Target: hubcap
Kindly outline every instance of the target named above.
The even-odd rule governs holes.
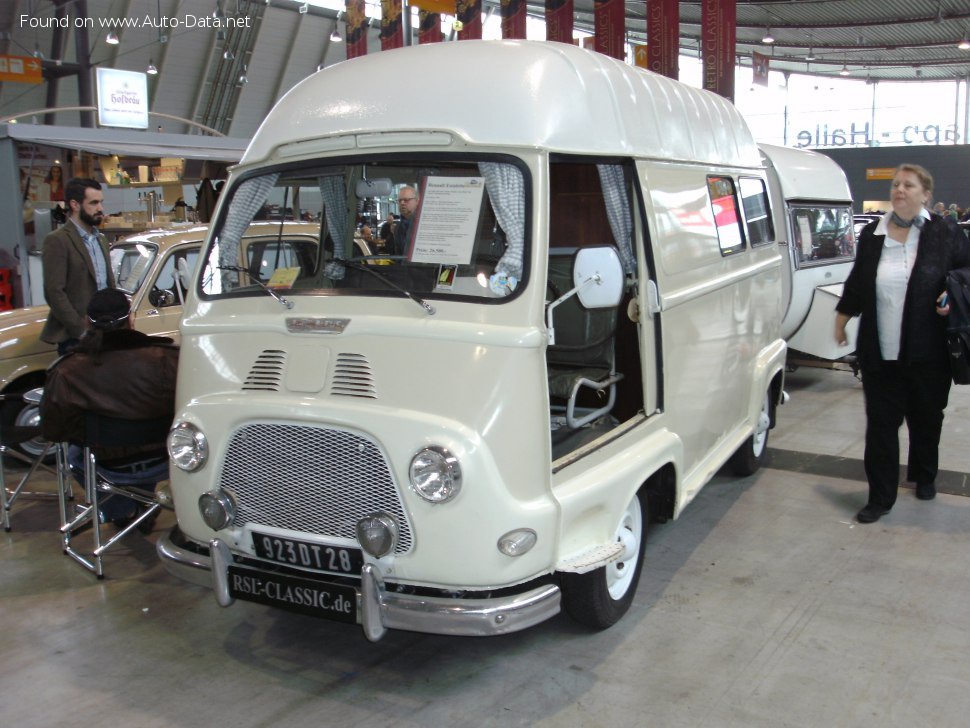
[[[617,542],[623,544],[623,552],[617,560],[609,564],[606,568],[607,587],[612,599],[617,600],[623,597],[629,589],[636,570],[642,536],[642,516],[640,502],[635,495],[630,502],[617,528],[615,536]]]

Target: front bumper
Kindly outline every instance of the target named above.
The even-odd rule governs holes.
[[[460,636],[491,636],[510,633],[526,629],[554,616],[560,611],[561,593],[558,586],[551,584],[535,587],[518,594],[489,598],[461,599],[404,594],[386,590],[380,572],[371,564],[364,564],[358,596],[359,621],[368,640],[377,641],[390,629]],[[177,545],[170,531],[157,542],[157,552],[166,570],[174,576],[198,585],[212,587],[219,605],[230,606],[234,601],[229,592],[228,567],[234,561],[228,545],[219,539],[212,539],[208,556]]]

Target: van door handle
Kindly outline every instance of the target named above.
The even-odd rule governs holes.
[[[661,308],[658,289],[654,280],[650,279],[647,281],[646,296],[646,301],[649,315],[657,314],[661,312]]]

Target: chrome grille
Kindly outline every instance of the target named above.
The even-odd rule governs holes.
[[[348,353],[340,353],[337,357],[334,368],[330,391],[331,395],[376,398],[377,394],[372,371],[368,360],[363,355]]]
[[[401,553],[411,550],[413,535],[400,498],[383,455],[374,442],[357,434],[341,430],[277,424],[252,424],[241,428],[232,438],[224,461],[221,485],[235,493],[238,507],[234,525],[241,528],[248,523],[265,525],[326,536],[356,539],[355,527],[360,518],[382,510],[393,516],[399,525],[399,539],[395,551]]]
[[[278,391],[286,359],[286,352],[279,350],[265,350],[257,358],[242,386],[242,390],[271,391]]]

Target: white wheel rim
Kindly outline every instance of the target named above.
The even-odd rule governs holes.
[[[624,546],[623,552],[618,559],[610,563],[606,568],[607,588],[612,599],[617,600],[622,598],[630,587],[635,573],[639,557],[639,549],[642,538],[643,523],[640,503],[638,498],[634,496],[628,505],[616,529],[615,539]]]
[[[752,440],[752,447],[753,453],[756,457],[760,457],[765,447],[767,439],[767,434],[770,427],[770,405],[767,391],[763,400],[762,410],[759,414],[758,419]]]

